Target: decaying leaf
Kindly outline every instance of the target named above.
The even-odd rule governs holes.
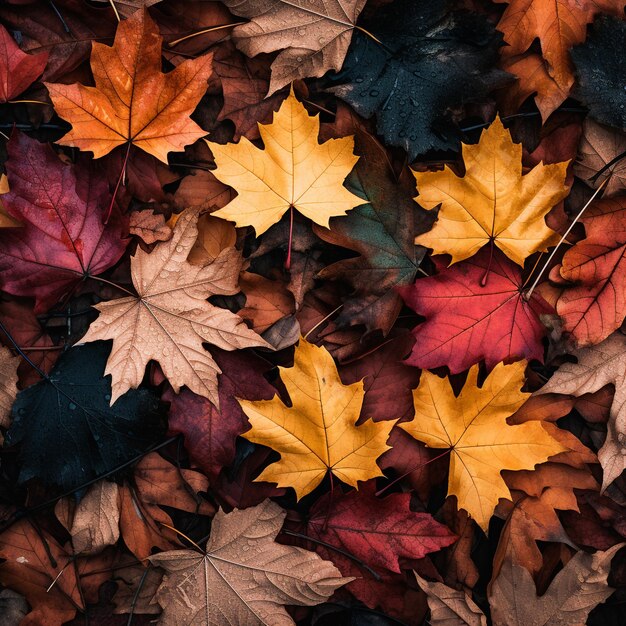
[[[176,393],[184,384],[193,391],[208,398],[218,407],[217,378],[220,369],[201,343],[207,342],[226,350],[259,346],[269,347],[267,343],[247,327],[239,317],[229,311],[210,304],[205,300],[209,295],[238,293],[237,282],[242,258],[234,248],[225,249],[212,264],[202,267],[190,264],[186,259],[197,238],[197,212],[188,211],[177,221],[171,240],[157,244],[150,254],[138,249],[131,264],[133,282],[138,295],[103,303],[96,306],[100,315],[83,338],[84,342],[113,339],[113,347],[104,373],[112,375],[112,402],[129,389],[138,387],[149,359],[157,359]]]
[[[310,606],[323,602],[339,587],[349,581],[331,563],[304,549],[277,544],[274,540],[282,525],[286,513],[277,505],[267,500],[260,505],[244,510],[236,510],[229,514],[219,511],[213,521],[211,533],[204,553],[192,550],[178,550],[161,553],[150,557],[150,561],[166,570],[166,574],[157,592],[157,599],[163,609],[159,624],[166,626],[217,626],[275,624],[287,625],[295,623],[284,610],[284,604]]]
[[[328,472],[355,488],[359,482],[383,474],[375,461],[388,447],[386,441],[396,420],[375,423],[370,420],[356,427],[364,395],[363,382],[344,385],[340,380],[334,361],[326,349],[318,347],[301,338],[296,349],[293,368],[280,367],[281,379],[289,394],[291,405],[286,406],[278,396],[266,401],[238,400],[253,428],[242,435],[248,440],[268,446],[280,452],[281,459],[264,470],[257,480],[275,482],[281,487],[293,487],[299,499],[316,488]]]

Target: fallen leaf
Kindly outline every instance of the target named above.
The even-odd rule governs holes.
[[[127,18],[135,12],[145,7],[149,7],[155,5],[162,0],[113,0],[116,9],[120,16]],[[110,5],[110,0],[95,0],[97,2]]]
[[[211,215],[233,221],[239,226],[253,226],[258,236],[279,220],[286,211],[295,209],[318,224],[328,228],[330,217],[342,215],[364,201],[342,185],[359,158],[352,153],[354,142],[351,137],[329,140],[322,144],[318,144],[319,116],[309,116],[305,108],[296,98],[292,90],[269,125],[261,125],[259,130],[265,146],[262,151],[244,137],[236,144],[222,145],[206,141],[214,155],[217,168],[213,173],[218,180],[233,187],[239,195],[227,205]]]
[[[119,520],[120,514],[118,499],[118,483],[102,480],[91,486],[78,504],[74,513],[73,521],[70,531],[75,552],[79,554],[96,554],[107,546],[115,544],[120,536]]]
[[[0,269],[2,289],[15,295],[36,298],[35,314],[45,312],[88,277],[97,275],[115,265],[125,251],[128,242],[123,239],[123,222],[113,214],[107,225],[103,224],[103,217],[109,202],[108,186],[92,167],[65,165],[50,148],[20,133],[15,133],[8,145],[9,158],[6,163],[11,190],[2,196],[4,205],[11,215],[24,224],[24,228],[0,229]]]
[[[429,447],[450,449],[448,495],[457,497],[458,507],[466,510],[486,533],[495,506],[500,498],[510,499],[510,492],[500,473],[503,469],[514,470],[529,469],[566,449],[548,434],[540,422],[535,421],[513,426],[508,425],[506,421],[531,395],[520,391],[525,382],[526,361],[509,365],[498,364],[478,388],[478,365],[471,368],[462,391],[456,397],[448,380],[426,371],[422,372],[419,386],[414,392],[415,420],[398,425],[413,437],[426,443]]]
[[[212,57],[211,53],[184,62],[166,75],[161,72],[161,38],[155,23],[144,8],[119,24],[113,47],[97,42],[92,43],[91,66],[95,81],[95,88],[79,84],[46,83],[57,114],[72,125],[72,129],[59,141],[66,145],[93,152],[95,158],[102,157],[118,146],[133,144],[165,163],[169,152],[178,151],[205,135],[205,131],[189,118],[206,90],[206,82],[212,71]]]
[[[27,89],[42,73],[48,61],[48,52],[43,52],[32,55],[23,52],[5,28],[0,24],[0,102],[6,102],[13,99]]]
[[[302,338],[296,349],[293,368],[280,367],[281,379],[290,397],[291,406],[286,406],[277,396],[267,401],[238,400],[253,428],[243,435],[246,439],[272,448],[281,453],[281,459],[264,470],[256,480],[277,483],[279,487],[293,487],[299,499],[314,490],[328,472],[355,488],[359,482],[383,474],[375,461],[388,447],[385,443],[396,420],[375,423],[371,420],[356,427],[364,395],[363,382],[344,385],[340,380],[334,361],[326,349],[317,347]]]
[[[172,236],[172,230],[166,223],[164,216],[160,213],[156,213],[151,209],[131,212],[129,220],[129,230],[130,234],[140,237],[143,242],[149,245],[161,241],[166,241]]]
[[[625,544],[619,544],[606,551],[593,554],[578,551],[556,576],[545,593],[538,597],[533,579],[527,570],[513,562],[510,558],[506,560],[497,578],[490,583],[489,600],[494,626],[578,626],[585,623],[591,610],[610,596],[614,590],[607,583],[611,561],[616,553]]]
[[[109,379],[104,377],[104,365],[110,349],[105,342],[83,346],[75,346],[64,352],[47,378],[19,393],[13,406],[12,422],[6,437],[6,445],[20,444],[19,482],[23,483],[37,477],[47,485],[55,485],[68,490],[105,473],[122,464],[149,448],[163,435],[164,407],[152,392],[145,389],[131,391],[109,407],[111,391]]]
[[[339,326],[364,324],[368,331],[380,328],[385,336],[390,331],[401,309],[402,301],[395,288],[412,284],[425,251],[414,244],[414,234],[428,230],[432,224],[431,216],[416,207],[413,201],[414,185],[404,169],[398,181],[391,170],[386,149],[371,136],[361,132],[356,135],[356,151],[361,157],[346,183],[348,189],[368,202],[352,210],[345,218],[332,221],[330,230],[314,226],[314,231],[323,241],[358,252],[358,257],[339,261],[323,269],[317,276],[324,279],[345,279],[353,288],[336,321]]]
[[[543,348],[541,339],[547,331],[540,320],[541,316],[553,313],[553,309],[535,292],[527,301],[522,293],[523,285],[520,269],[496,250],[491,259],[489,250],[482,250],[473,258],[449,269],[444,269],[434,276],[417,280],[412,286],[403,288],[400,292],[407,305],[421,315],[426,316],[426,321],[416,326],[413,332],[416,341],[406,364],[429,369],[447,365],[452,373],[457,373],[484,359],[489,370],[501,361],[513,361],[521,358],[543,360]],[[481,286],[483,279],[487,284]]]
[[[587,27],[598,14],[605,13],[618,16],[623,15],[624,2],[617,0],[594,0],[572,3],[567,0],[556,0],[547,3],[540,0],[495,0],[509,5],[505,10],[497,26],[498,30],[504,33],[504,38],[508,46],[504,49],[506,56],[516,55],[526,52],[538,38],[541,48],[541,52],[549,75],[563,92],[567,93],[574,83],[573,65],[568,54],[573,45],[585,42]]]
[[[281,282],[270,280],[260,275],[244,271],[240,277],[240,288],[246,297],[245,307],[239,310],[238,314],[244,319],[250,320],[253,330],[260,334],[264,332],[278,321],[294,313],[294,299],[292,295]]]
[[[295,80],[310,77],[320,77],[330,70],[340,71],[350,44],[357,19],[365,4],[365,0],[350,0],[346,2],[317,0],[223,0],[230,11],[236,15],[249,18],[250,22],[235,27],[231,35],[237,47],[249,57],[282,50],[272,63],[268,96]]]
[[[478,145],[461,145],[466,174],[459,178],[449,166],[438,172],[414,172],[419,195],[416,200],[421,206],[429,210],[441,205],[435,225],[431,231],[416,237],[415,242],[433,249],[433,254],[448,254],[452,256],[451,264],[464,260],[474,255],[486,244],[495,245],[517,264],[522,265],[527,257],[536,252],[545,251],[558,240],[558,235],[546,225],[544,218],[549,211],[569,193],[569,186],[565,184],[567,162],[548,165],[539,164],[522,176],[522,146],[513,142],[510,134],[497,116],[493,123],[482,133]]]
[[[0,346],[0,426],[7,428],[10,424],[10,419],[11,409],[17,393],[17,383],[18,381],[17,368],[21,358],[13,355],[7,347]]]
[[[626,447],[626,338],[618,331],[599,344],[573,351],[573,356],[577,358],[578,363],[564,363],[544,386],[535,394],[566,393],[578,397],[584,394],[597,391],[609,383],[616,387],[611,407],[606,440],[598,452],[598,457],[604,472],[602,487],[603,491],[618,478],[626,467],[626,457],[623,453]]]
[[[218,366],[201,344],[207,342],[226,350],[269,345],[255,333],[246,327],[241,318],[227,310],[209,304],[205,299],[211,295],[226,295],[238,293],[237,281],[241,264],[240,254],[233,248],[225,249],[214,262],[203,267],[190,264],[186,259],[197,238],[197,212],[188,211],[177,221],[171,240],[157,244],[150,254],[138,249],[131,261],[132,280],[139,296],[131,296],[95,305],[100,315],[83,338],[83,342],[113,339],[113,347],[104,373],[112,376],[112,403],[129,389],[138,387],[143,378],[145,367],[151,359],[158,361],[174,390],[178,392],[183,385],[219,406],[217,383]]]
[[[626,24],[623,20],[623,4],[621,0],[615,3],[616,13],[621,19],[602,17],[596,20],[589,30],[585,43],[575,46],[571,52],[575,64],[578,81],[575,95],[589,108],[591,117],[602,123],[622,129],[626,128],[626,104],[625,93],[622,86],[626,75],[626,65],[621,51],[626,45]]]
[[[182,433],[185,437],[185,445],[193,462],[212,480],[216,479],[222,469],[232,463],[235,455],[235,439],[248,428],[247,420],[236,398],[242,398],[249,400],[271,399],[276,391],[262,375],[268,370],[269,365],[257,357],[239,352],[227,352],[216,349],[213,354],[218,366],[222,371],[219,377],[219,410],[205,398],[186,390],[177,395],[170,391],[166,392],[163,397],[171,403],[168,424],[171,433]]]
[[[433,626],[487,626],[486,617],[465,591],[453,589],[443,583],[427,581],[414,572],[417,582],[428,597],[428,604],[431,612],[429,623]]]
[[[492,25],[481,15],[464,12],[450,12],[446,0],[433,0],[427,3],[410,0],[397,0],[362,24],[369,34],[359,31],[355,35],[340,73],[332,79],[332,92],[352,106],[358,114],[366,118],[377,117],[377,131],[388,144],[401,147],[407,152],[409,162],[430,149],[445,150],[458,148],[459,130],[443,112],[467,99],[479,99],[494,88],[511,80],[510,75],[495,69],[499,39]]]
[[[357,557],[370,566],[384,568],[400,574],[401,559],[421,559],[429,553],[437,551],[454,543],[457,537],[445,526],[436,521],[429,513],[417,513],[410,510],[410,494],[392,494],[385,498],[375,498],[375,485],[367,483],[360,491],[353,491],[334,499],[328,494],[318,500],[309,513],[307,524],[307,534],[341,549]]]
[[[339,587],[349,581],[329,561],[324,561],[314,553],[298,548],[277,544],[274,540],[283,523],[285,513],[278,505],[267,500],[258,506],[244,510],[236,510],[228,515],[219,510],[212,522],[211,534],[204,553],[191,550],[178,550],[161,553],[150,557],[150,562],[167,570],[163,581],[157,592],[157,599],[163,610],[159,623],[165,626],[182,626],[201,623],[228,626],[235,623],[241,626],[251,626],[259,624],[295,624],[284,609],[283,604],[309,606],[322,603]]]
[[[583,138],[579,147],[578,161],[574,164],[574,174],[583,180],[589,187],[598,188],[601,184],[605,184],[603,196],[608,197],[615,195],[626,188],[626,163],[622,158],[616,161],[626,150],[626,133],[596,123],[592,120],[586,119],[583,124]],[[605,171],[597,177],[601,170]],[[608,178],[608,183],[604,181]]]

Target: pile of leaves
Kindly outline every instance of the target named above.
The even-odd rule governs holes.
[[[3,0],[0,10],[0,621],[3,626],[160,624],[165,626],[300,625],[418,626],[623,625],[626,596],[626,387],[626,0],[221,0]]]

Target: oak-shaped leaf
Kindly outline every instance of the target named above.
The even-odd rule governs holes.
[[[173,550],[148,557],[152,563],[165,569],[166,573],[156,595],[157,600],[163,609],[159,623],[165,626],[232,626],[255,626],[263,624],[274,624],[284,626],[295,623],[285,610],[284,605],[310,606],[322,603],[338,588],[349,581],[331,563],[304,549],[279,544],[274,541],[283,524],[285,513],[277,504],[267,500],[257,506],[227,514],[220,510],[212,521],[211,534],[204,553],[192,550]]]
[[[328,494],[318,500],[309,513],[307,524],[307,534],[313,538],[321,540],[354,555],[372,567],[388,569],[393,572],[401,573],[401,559],[420,559],[455,542],[456,536],[444,525],[436,521],[430,514],[410,511],[410,493],[392,494],[383,499],[375,497],[375,484],[366,483],[360,491],[353,491],[334,499]]]
[[[223,467],[230,465],[234,458],[236,438],[248,428],[247,420],[236,398],[250,400],[271,399],[276,391],[263,376],[269,365],[260,358],[253,355],[240,352],[228,352],[212,349],[213,356],[221,371],[219,378],[219,410],[205,398],[185,389],[178,396],[171,391],[165,392],[163,399],[171,402],[168,424],[170,432],[183,434],[185,438],[185,446],[193,462],[211,479],[216,479]]]
[[[270,345],[246,326],[239,316],[206,301],[210,295],[231,295],[238,292],[237,282],[242,262],[240,253],[232,247],[223,250],[213,262],[203,266],[193,265],[186,260],[197,239],[198,211],[187,211],[177,220],[171,240],[157,244],[151,253],[138,249],[131,261],[131,275],[137,294],[96,305],[100,315],[91,325],[83,342],[113,339],[113,347],[104,373],[112,375],[112,402],[129,389],[135,388],[141,383],[146,366],[151,359],[157,360],[176,393],[184,385],[219,407],[217,376],[220,370],[208,351],[201,345],[206,342],[226,350]]]
[[[337,0],[223,0],[230,11],[236,15],[249,18],[250,22],[236,26],[232,33],[233,40],[239,49],[249,57],[282,50],[272,63],[268,96],[295,80],[310,77],[320,77],[330,70],[340,70],[348,50],[357,19],[365,4],[365,0],[349,0],[345,2]]]
[[[309,343],[302,337],[296,348],[293,367],[280,367],[281,378],[289,395],[291,406],[286,406],[278,396],[266,401],[238,400],[253,428],[242,435],[247,439],[272,448],[281,454],[281,459],[266,468],[256,480],[278,483],[278,487],[294,487],[298,500],[315,489],[328,472],[350,485],[357,488],[358,483],[383,474],[376,462],[377,458],[390,447],[386,443],[396,419],[374,423],[371,419],[356,427],[364,396],[363,381],[344,386],[339,377],[335,363],[327,350]]]
[[[20,483],[36,478],[46,484],[68,490],[96,477],[125,462],[154,445],[164,434],[164,406],[150,390],[131,390],[110,407],[111,391],[110,380],[104,376],[104,369],[110,346],[104,342],[73,347],[62,354],[48,377],[18,393],[12,412],[12,422],[5,441],[6,446],[19,444]]]
[[[180,151],[207,133],[189,117],[206,91],[208,78],[212,71],[212,54],[184,61],[168,74],[161,73],[161,38],[156,25],[146,10],[142,9],[118,25],[113,47],[94,41],[92,45],[91,65],[96,87],[74,84],[46,83],[57,114],[73,126],[59,143],[92,152],[97,159],[119,146],[133,144],[166,163],[169,151]]]
[[[575,63],[578,82],[575,94],[590,109],[590,115],[598,121],[622,129],[626,128],[626,91],[622,88],[626,81],[626,59],[622,53],[626,45],[626,22],[616,18],[603,17],[595,21],[584,44],[574,47],[571,53]]]
[[[445,0],[418,3],[411,0],[397,0],[364,26],[374,37],[359,31],[355,34],[341,72],[332,79],[334,93],[354,107],[359,114],[367,118],[376,115],[378,131],[389,144],[402,147],[408,152],[410,162],[426,150],[456,148],[459,132],[444,116],[445,109],[469,99],[479,99],[496,86],[507,81],[510,75],[495,69],[499,36],[488,22],[479,14],[449,13]]]
[[[457,373],[484,359],[489,370],[501,361],[511,361],[524,358],[543,361],[543,348],[541,340],[547,331],[539,319],[541,315],[554,313],[552,307],[535,292],[527,301],[522,292],[521,270],[496,249],[490,261],[490,252],[485,249],[472,258],[430,277],[417,280],[412,286],[400,290],[407,305],[426,318],[425,322],[417,325],[413,331],[416,341],[407,363],[417,367],[431,369],[444,365],[449,366],[451,373]]]
[[[559,270],[560,277],[567,282],[556,303],[556,311],[562,319],[564,329],[572,334],[579,346],[599,343],[620,327],[626,316],[626,299],[624,293],[626,277],[626,202],[622,196],[598,201],[588,209],[581,219],[585,229],[586,237],[571,247],[564,255]]]
[[[318,144],[319,116],[310,116],[301,102],[297,100],[292,89],[269,125],[260,125],[259,129],[265,149],[259,149],[243,136],[238,143],[224,145],[207,141],[214,156],[217,169],[212,172],[218,180],[233,187],[238,195],[228,204],[211,215],[233,221],[239,226],[253,226],[258,236],[279,220],[289,210],[295,210],[328,229],[330,217],[345,215],[347,211],[363,203],[362,199],[346,189],[342,184],[359,158],[353,154],[354,141],[352,137],[328,140],[322,144]]]
[[[434,218],[413,203],[414,184],[404,170],[398,181],[391,170],[385,149],[374,137],[359,131],[356,136],[356,151],[360,158],[346,182],[348,189],[368,202],[349,212],[345,218],[331,221],[331,230],[314,226],[315,233],[326,242],[359,252],[359,257],[339,261],[325,268],[317,275],[321,278],[346,280],[354,289],[348,297],[336,322],[339,326],[364,324],[368,330],[381,329],[385,335],[390,331],[400,311],[402,300],[394,287],[410,285],[413,281],[425,250],[414,245],[414,236],[429,229]]]
[[[599,551],[594,554],[579,551],[570,559],[554,578],[546,591],[540,597],[536,591],[535,584],[531,575],[526,569],[516,563],[509,557],[504,563],[497,577],[491,583],[488,597],[494,626],[578,626],[587,622],[587,618],[592,609],[607,599],[615,591],[607,582],[611,567],[611,562],[616,553],[625,544],[618,544],[605,551]]]
[[[48,59],[48,54],[46,51],[31,55],[23,52],[11,36],[4,26],[0,25],[0,102],[6,102],[13,99],[24,91],[42,74]]]
[[[433,448],[450,448],[450,465],[447,494],[457,496],[458,507],[466,510],[486,533],[495,506],[500,498],[510,499],[510,492],[501,475],[501,470],[516,470],[529,469],[568,449],[549,435],[539,420],[511,426],[506,421],[525,401],[531,395],[520,391],[525,381],[526,361],[508,365],[498,364],[479,388],[478,383],[478,365],[473,366],[460,393],[455,396],[449,381],[426,371],[422,372],[419,386],[414,392],[415,416],[413,420],[398,425],[413,437]]]
[[[606,439],[598,452],[598,458],[604,471],[602,489],[604,490],[620,476],[626,467],[626,457],[623,453],[626,447],[626,337],[617,331],[600,343],[574,351],[572,355],[577,359],[577,363],[564,363],[550,379],[536,394],[556,393],[573,395],[577,397],[597,391],[609,384],[614,384],[615,390],[611,406]]]
[[[8,145],[9,158],[6,162],[10,191],[1,197],[8,212],[25,226],[0,230],[0,284],[3,290],[15,295],[34,297],[36,301],[35,313],[45,312],[68,292],[90,276],[101,273],[114,265],[125,251],[128,241],[124,239],[123,223],[114,210],[108,224],[103,224],[104,213],[110,201],[108,186],[95,169],[84,164],[65,165],[50,148],[20,133],[15,133]]]
[[[536,252],[545,251],[558,240],[558,234],[546,225],[545,215],[568,194],[569,186],[565,184],[567,162],[546,165],[539,163],[526,174],[522,176],[522,146],[513,142],[510,133],[498,118],[483,132],[477,145],[461,144],[466,174],[458,177],[448,165],[443,171],[427,172],[414,172],[419,195],[416,200],[423,208],[430,209],[441,206],[433,229],[417,237],[415,242],[433,249],[434,254],[450,254],[454,263],[469,258],[485,245],[495,245],[517,264],[522,265],[527,257]]]

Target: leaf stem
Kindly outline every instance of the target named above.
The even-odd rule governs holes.
[[[21,100],[17,99],[19,100],[8,100],[7,102],[11,104],[39,104],[47,106],[51,106],[51,104],[47,102],[38,100],[25,99]]]
[[[114,0],[109,0],[109,3],[113,10],[119,24],[121,21],[121,19],[119,13],[115,4]]]
[[[525,300],[529,300],[534,290],[537,286],[543,274],[555,255],[560,246],[564,241],[590,204],[591,204],[607,183],[609,179],[608,176],[598,187],[576,216],[552,251],[529,290],[524,295]]]
[[[342,303],[311,328],[304,336],[304,338],[306,341],[311,333],[312,333],[320,326],[345,305]]]
[[[494,240],[492,237],[490,240],[490,254],[488,264],[485,272],[480,281],[480,286],[485,287],[487,283],[488,278],[491,268],[492,264],[495,245],[494,244]]]
[[[113,208],[119,188],[122,181],[125,176],[126,168],[128,161],[129,156],[132,143],[130,140],[127,143],[127,149],[120,172],[111,200],[106,217],[104,221],[104,225],[108,224],[110,218],[113,210]]]
[[[245,24],[246,22],[242,21],[237,23],[226,24],[209,28],[193,33],[178,39],[169,43],[167,47],[173,47],[184,41],[195,37],[204,34],[236,26]]]
[[[89,275],[89,278],[105,284],[107,284],[133,297],[137,297],[138,296],[129,290],[114,282],[103,278],[99,276],[95,276]]]
[[[206,554],[206,551],[204,550],[195,542],[185,534],[183,532],[168,524],[157,520],[160,525],[165,527],[171,530],[177,534],[182,537],[195,547],[202,555]]]
[[[292,249],[293,234],[294,216],[294,212],[293,205],[290,205],[290,224],[289,233],[288,250],[287,257],[285,263],[285,269],[289,272],[291,267]]]
[[[375,493],[376,496],[378,497],[385,493],[389,489],[398,482],[410,474],[414,472],[443,457],[451,452],[453,448],[448,448],[442,453],[430,459],[426,462],[415,467],[409,470]]]

